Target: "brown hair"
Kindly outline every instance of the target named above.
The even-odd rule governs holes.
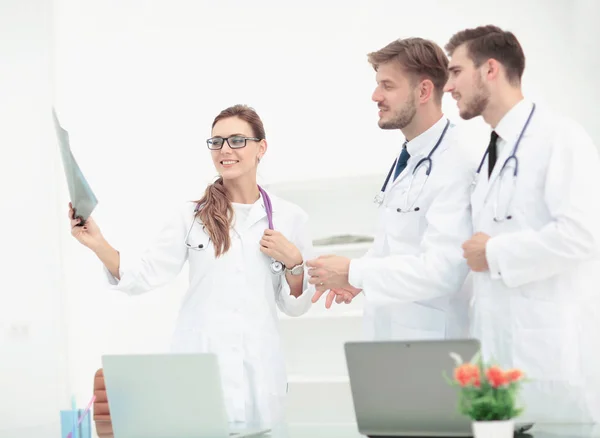
[[[508,81],[514,85],[520,84],[525,66],[525,56],[522,48],[519,42],[513,33],[503,30],[496,26],[489,25],[474,28],[462,30],[451,37],[450,41],[444,47],[451,57],[453,53],[460,45],[466,44],[467,51],[468,55],[477,67],[481,66],[483,62],[491,58],[495,59],[505,67]]]
[[[233,208],[221,176],[216,181],[208,186],[205,191],[204,195],[200,200],[196,201],[200,206],[197,216],[199,217],[213,244],[215,251],[215,256],[218,257],[228,251],[231,245],[230,234],[230,228],[233,215]],[[266,138],[262,121],[254,109],[248,106],[239,104],[228,108],[220,112],[213,121],[212,128],[221,120],[232,117],[236,117],[248,123],[252,127],[253,135],[257,138],[262,139]]]
[[[406,72],[416,77],[429,79],[433,82],[436,94],[437,102],[441,103],[444,91],[443,90],[445,85],[448,80],[448,61],[447,57],[440,46],[433,42],[422,38],[408,38],[396,40],[379,50],[368,54],[368,60],[373,66],[376,71],[380,64],[386,63],[394,60],[398,61]]]

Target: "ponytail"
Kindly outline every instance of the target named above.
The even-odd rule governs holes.
[[[208,186],[203,197],[198,201],[200,208],[197,214],[201,221],[210,238],[213,243],[216,258],[228,251],[231,245],[230,228],[233,216],[233,207],[227,195],[227,191],[223,184],[223,180],[221,176],[219,179]]]

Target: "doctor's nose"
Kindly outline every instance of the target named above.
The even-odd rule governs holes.
[[[376,89],[372,94],[372,100],[375,102],[379,103],[383,101],[383,98],[380,92]]]
[[[228,141],[224,141],[220,151],[222,153],[231,154],[233,150],[230,146]]]
[[[450,82],[450,79],[445,85],[443,91],[446,92],[452,92],[454,89],[455,88],[453,83]]]

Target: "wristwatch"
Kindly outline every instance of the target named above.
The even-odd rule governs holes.
[[[286,266],[285,271],[286,273],[290,273],[292,275],[301,275],[304,271],[304,261],[290,269],[289,270]]]

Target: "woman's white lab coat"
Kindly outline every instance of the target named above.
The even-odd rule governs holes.
[[[531,102],[522,101],[501,121],[496,130],[506,143],[502,147],[489,183],[486,160],[472,198],[474,229],[492,236],[485,249],[490,271],[474,274],[473,335],[481,340],[485,359],[495,359],[502,366],[521,368],[531,381],[524,386],[523,401],[525,408],[523,419],[548,422],[587,422],[600,420],[600,271],[598,256],[600,238],[600,197],[594,192],[600,188],[600,164],[596,147],[581,127],[568,120],[551,115],[538,106],[518,149],[519,170],[510,213],[513,219],[494,222],[494,208],[501,166],[512,152],[514,145],[532,107]],[[498,216],[506,209],[512,174],[510,170],[503,181]]]
[[[120,282],[108,275],[115,288],[130,294],[139,294],[166,284],[177,276],[185,262],[189,260],[189,288],[181,306],[172,343],[172,352],[209,352],[218,354],[227,412],[231,423],[243,423],[249,427],[267,426],[277,420],[288,387],[278,325],[276,306],[287,315],[298,316],[309,310],[314,288],[307,283],[308,275],[304,276],[303,293],[299,298],[291,296],[285,276],[275,276],[270,271],[271,259],[259,250],[259,242],[268,224],[262,196],[251,208],[246,223],[233,226],[231,233],[231,249],[217,260],[211,241],[197,218],[189,238],[189,243],[195,246],[204,245],[201,251],[186,248],[184,241],[193,219],[195,204],[187,203],[171,222],[166,225],[152,246],[148,248],[139,262],[131,263],[121,255]],[[298,206],[271,195],[274,227],[299,248],[305,261],[312,256],[312,245],[307,228],[307,216]]]
[[[464,337],[468,334],[468,309],[470,297],[469,283],[464,283],[469,269],[462,255],[461,244],[472,235],[469,190],[474,160],[468,159],[457,127],[451,124],[438,148],[433,154],[430,177],[425,184],[425,168],[420,170],[412,183],[408,205],[414,204],[420,210],[407,213],[402,213],[415,166],[429,154],[441,135],[448,119],[443,116],[435,125],[408,144],[409,159],[407,166],[393,183],[390,177],[383,202],[379,209],[379,218],[373,246],[363,258],[352,260],[349,275],[350,284],[363,290],[365,299],[364,306],[365,335],[368,339],[381,340],[438,339]],[[416,197],[422,186],[421,195]]]

